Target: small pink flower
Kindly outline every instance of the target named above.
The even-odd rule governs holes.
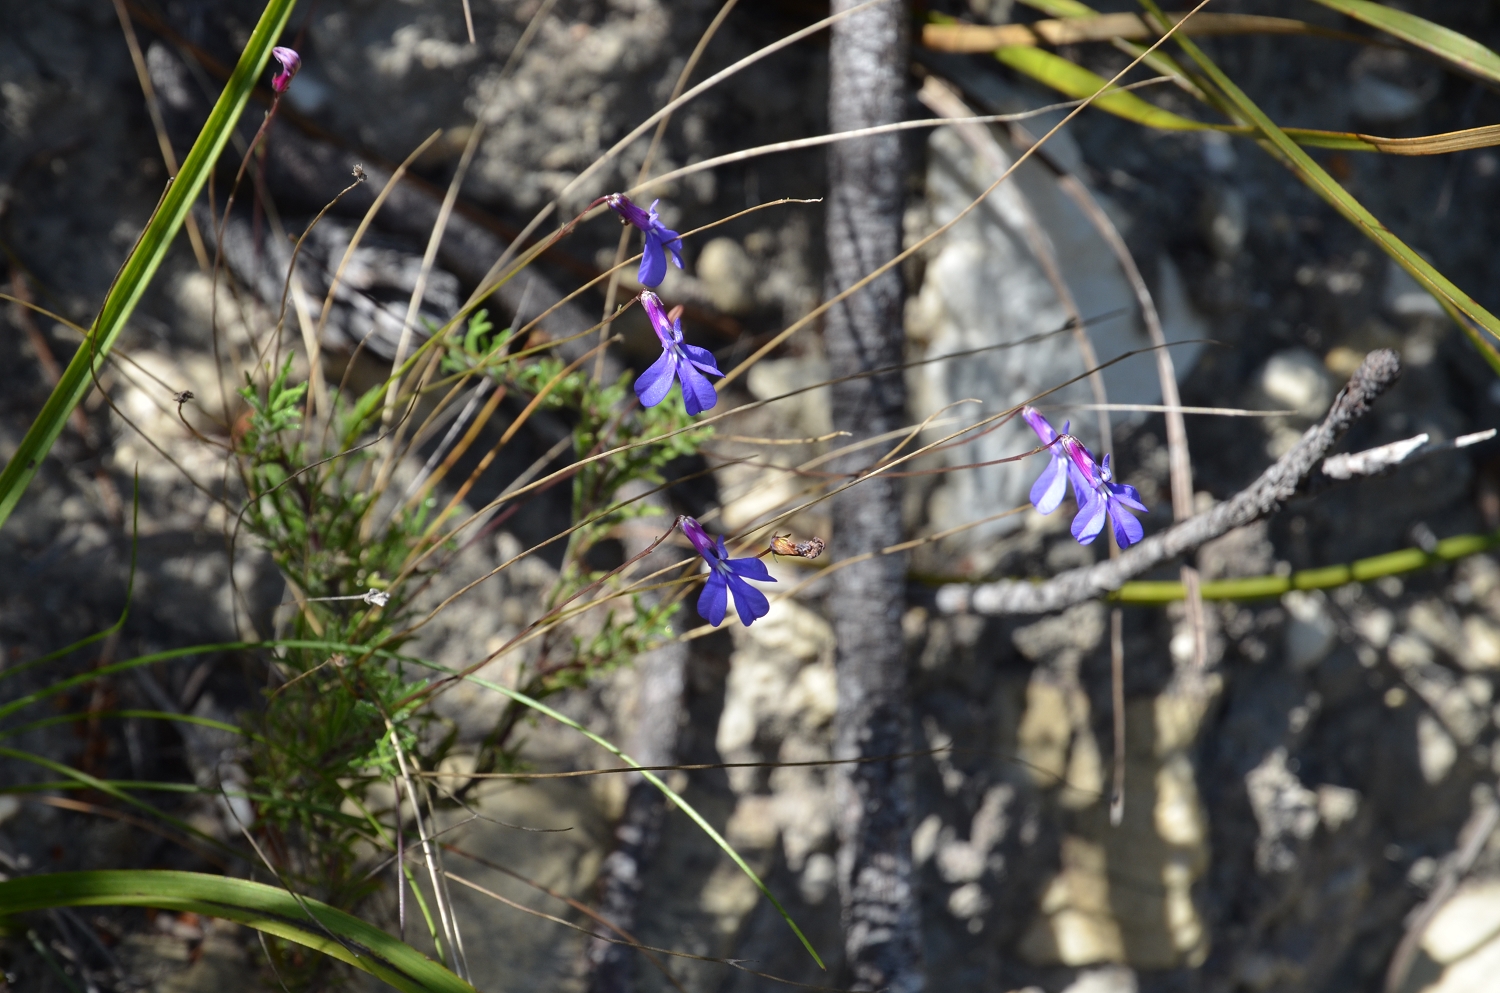
[[[283,47],[275,47],[272,51],[272,56],[281,65],[281,70],[273,77],[272,86],[275,93],[279,95],[285,93],[294,77],[300,69],[301,59],[298,53],[294,49]]]

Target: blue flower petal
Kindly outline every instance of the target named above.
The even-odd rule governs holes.
[[[661,240],[653,231],[647,231],[637,279],[641,285],[654,288],[662,282],[666,273],[666,263]]]
[[[1149,508],[1143,503],[1136,488],[1127,484],[1114,483],[1108,486],[1114,496],[1121,504],[1144,513],[1149,512]]]
[[[1111,499],[1108,503],[1109,514],[1116,540],[1120,548],[1124,549],[1141,540],[1144,534],[1142,525],[1132,514],[1121,505],[1119,500]]]
[[[728,585],[733,591],[736,609],[743,624],[748,627],[757,619],[766,615],[770,609],[769,601],[762,592],[751,586],[743,579],[736,575],[731,574],[727,577]]]
[[[765,582],[775,582],[763,560],[751,557],[729,560],[727,564],[731,571],[742,578]]]
[[[1106,501],[1097,491],[1090,491],[1087,501],[1081,506],[1071,525],[1071,533],[1080,544],[1088,545],[1101,533],[1106,515]]]
[[[714,570],[710,574],[697,602],[699,615],[716,627],[723,621],[726,612],[728,595],[726,577]]]
[[[1054,454],[1049,460],[1046,467],[1031,488],[1030,495],[1031,502],[1040,513],[1049,514],[1056,510],[1063,500],[1067,485],[1066,460]]]
[[[706,349],[689,344],[684,343],[682,347],[687,359],[703,372],[709,374],[722,377],[724,375],[717,365],[716,359],[712,353]]]
[[[686,412],[690,415],[696,415],[716,405],[718,397],[713,385],[689,362],[680,362],[677,367],[677,375],[682,384]]]
[[[648,407],[657,405],[666,397],[671,388],[678,364],[678,358],[671,352],[664,352],[635,382],[635,391],[642,405]]]

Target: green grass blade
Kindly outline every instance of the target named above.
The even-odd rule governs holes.
[[[1393,233],[1345,189],[1281,128],[1277,125],[1191,40],[1179,34],[1173,37],[1182,49],[1248,120],[1252,122],[1272,148],[1282,156],[1298,177],[1383,250],[1452,313],[1460,313],[1500,339],[1500,320],[1454,284]],[[1151,0],[1141,1],[1155,15],[1161,12]]]
[[[1476,76],[1494,82],[1500,82],[1500,54],[1462,34],[1410,13],[1366,0],[1313,0],[1321,5],[1342,13],[1424,50]]]
[[[994,56],[1004,64],[1072,98],[1081,99],[1092,96],[1106,86],[1107,80],[1067,59],[1045,50],[1033,47],[1014,46],[997,49]],[[1155,106],[1129,91],[1108,92],[1096,98],[1092,106],[1142,125],[1159,129],[1196,131],[1213,129],[1213,125],[1205,124]]]
[[[417,950],[356,917],[310,899],[295,897],[284,889],[250,881],[206,874],[163,870],[104,870],[37,875],[0,882],[0,915],[64,907],[95,906],[133,906],[194,913],[233,921],[329,955],[376,977],[404,993],[474,993],[473,987]]]
[[[98,364],[103,361],[161,263],[235,127],[295,4],[295,0],[269,0],[232,74],[174,181],[170,184],[136,244],[120,270],[84,342],[74,354],[56,387],[0,475],[0,528],[5,523],[61,431],[72,410],[82,401],[93,387]]]
[[[1296,128],[1283,129],[1298,145],[1334,150],[1380,153],[1408,156],[1444,154],[1462,150],[1500,145],[1500,126],[1492,125],[1448,133],[1404,138],[1389,138],[1355,133]],[[1008,46],[995,50],[997,61],[1073,99],[1088,98],[1106,87],[1108,80],[1055,53],[1029,46]],[[1262,133],[1256,127],[1198,121],[1156,106],[1130,92],[1118,91],[1099,95],[1092,106],[1142,126],[1175,131],[1215,131],[1256,138]]]
[[[1098,16],[1096,11],[1077,0],[1019,0],[1023,5],[1036,10],[1051,17],[1062,19],[1075,18],[1088,18]]]
[[[1450,563],[1500,547],[1500,532],[1489,534],[1467,534],[1441,540],[1431,551],[1409,548],[1343,564],[1298,571],[1285,576],[1269,575],[1222,580],[1202,583],[1200,589],[1203,600],[1251,600],[1278,596],[1289,591],[1333,588],[1355,582],[1367,582],[1383,577]],[[1175,581],[1135,581],[1126,583],[1107,597],[1110,601],[1127,605],[1158,606],[1186,598],[1183,584]]]

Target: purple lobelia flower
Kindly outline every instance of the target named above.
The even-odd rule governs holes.
[[[653,201],[649,211],[642,209],[623,194],[615,193],[606,196],[603,201],[624,220],[641,230],[646,236],[637,280],[643,286],[654,288],[660,284],[666,275],[666,251],[670,251],[675,264],[680,270],[683,266],[681,238],[677,232],[665,227],[658,217],[657,208],[658,200]]]
[[[677,520],[680,528],[709,566],[710,572],[697,604],[698,613],[716,627],[722,622],[726,613],[728,594],[732,591],[736,609],[743,624],[747,626],[770,611],[770,605],[765,595],[749,584],[747,580],[774,582],[764,562],[754,557],[730,559],[722,536],[711,538],[694,518],[683,516]]]
[[[1067,456],[1060,441],[1066,436],[1071,423],[1066,421],[1063,433],[1059,434],[1039,411],[1027,405],[1022,411],[1022,415],[1049,451],[1049,464],[1032,486],[1030,493],[1031,502],[1040,513],[1049,514],[1056,510],[1063,500],[1068,481],[1072,482],[1075,497],[1081,507],[1085,502],[1087,493],[1091,492],[1090,477],[1084,475]]]
[[[1072,534],[1079,543],[1086,545],[1092,542],[1102,530],[1105,516],[1109,517],[1117,543],[1123,549],[1141,540],[1144,534],[1142,526],[1130,511],[1148,512],[1134,486],[1113,481],[1110,456],[1106,455],[1101,463],[1096,463],[1088,449],[1072,435],[1062,435],[1062,445],[1071,462],[1089,481],[1086,500],[1080,498],[1080,509],[1072,524]]]
[[[272,57],[281,65],[281,70],[273,77],[272,84],[273,91],[278,95],[285,93],[289,87],[292,80],[299,70],[301,63],[301,58],[295,50],[285,47],[275,47],[272,51]]]
[[[674,377],[681,381],[685,408],[688,414],[696,415],[716,405],[717,395],[713,385],[705,378],[704,373],[723,377],[711,352],[684,342],[680,318],[671,319],[657,295],[648,290],[641,292],[640,300],[650,319],[664,352],[635,382],[635,391],[643,406],[654,406],[662,401],[670,391]]]

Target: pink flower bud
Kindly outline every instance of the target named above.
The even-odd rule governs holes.
[[[281,65],[281,71],[274,76],[272,82],[273,90],[279,95],[286,92],[293,78],[300,69],[301,59],[298,53],[294,49],[283,47],[275,47],[272,51],[272,56]]]

